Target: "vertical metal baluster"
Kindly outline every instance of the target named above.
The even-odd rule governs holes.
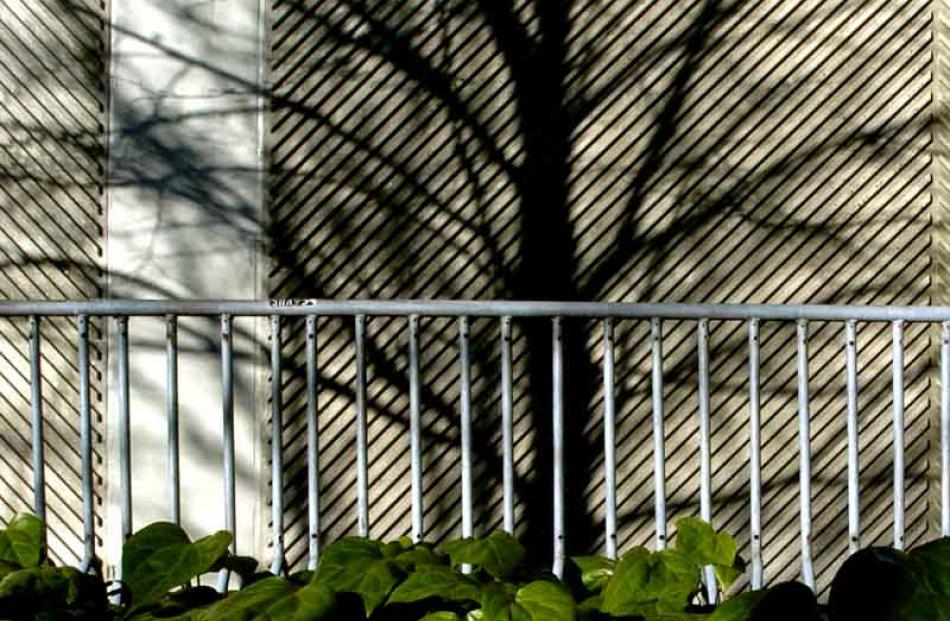
[[[565,557],[565,531],[564,502],[565,485],[563,459],[564,406],[562,321],[560,317],[555,317],[552,322],[552,359],[552,398],[553,464],[553,569],[553,573],[559,578],[563,576]]]
[[[412,519],[412,540],[416,542],[420,541],[424,535],[423,514],[424,514],[423,499],[421,428],[421,420],[418,333],[418,316],[412,314],[409,318],[409,370],[410,392],[410,437],[411,471]]]
[[[224,491],[226,528],[232,535],[231,552],[236,554],[236,493],[235,470],[234,409],[233,349],[232,344],[232,323],[230,315],[222,314],[221,319],[222,409]],[[230,570],[224,569],[219,573],[218,590],[223,592],[228,589]]]
[[[604,477],[606,510],[605,521],[605,531],[606,554],[608,558],[615,559],[617,555],[616,512],[616,469],[615,408],[614,330],[612,320],[606,317],[603,321],[603,345],[604,349],[603,366],[604,403],[603,420],[604,448]]]
[[[897,320],[892,323],[892,341],[893,363],[892,371],[893,395],[893,444],[894,456],[893,489],[893,511],[894,547],[899,550],[904,550],[904,523],[905,517],[904,500],[904,378],[903,321]]]
[[[708,319],[703,318],[698,321],[697,337],[698,343],[698,359],[700,455],[700,510],[701,518],[709,524],[712,520],[711,475],[710,425],[709,357],[708,340],[709,333]],[[703,569],[707,602],[715,604],[717,597],[717,587],[715,575],[712,567],[708,566]]]
[[[799,429],[800,478],[800,508],[802,571],[803,582],[815,591],[815,580],[812,560],[811,541],[811,473],[808,368],[808,323],[804,320],[799,320],[797,324],[798,407]]]
[[[166,336],[166,391],[165,398],[167,426],[167,473],[169,489],[169,498],[171,521],[176,524],[180,524],[180,470],[179,447],[179,406],[177,318],[173,315],[168,315],[165,320]]]
[[[32,457],[34,500],[34,507],[35,515],[42,520],[46,521],[45,470],[45,454],[43,424],[42,384],[40,341],[40,319],[32,314],[29,318],[31,381],[32,437]]]
[[[78,358],[81,429],[81,478],[83,502],[83,541],[84,551],[80,571],[87,572],[93,564],[95,557],[94,490],[93,481],[92,444],[92,419],[91,414],[88,335],[89,322],[87,315],[80,315],[78,319],[77,329],[78,333]]]
[[[367,445],[366,376],[365,347],[366,319],[365,315],[356,315],[355,320],[356,389],[356,429],[357,471],[358,531],[360,536],[369,537],[368,486],[368,449]]]
[[[667,529],[665,483],[665,441],[663,391],[663,371],[662,324],[660,318],[652,318],[651,323],[652,379],[652,425],[653,429],[654,487],[656,545],[658,550],[665,549],[667,544]]]
[[[849,551],[852,555],[860,549],[860,499],[859,476],[859,439],[857,394],[858,390],[857,369],[856,322],[851,320],[846,322],[847,403],[848,466],[848,506],[849,528]]]
[[[306,319],[306,351],[307,365],[306,369],[307,385],[307,435],[308,497],[308,570],[314,570],[319,560],[320,511],[319,500],[319,446],[317,408],[317,362],[316,339],[317,317],[309,314]]]
[[[941,422],[940,434],[941,440],[940,448],[941,452],[941,532],[942,536],[950,536],[950,322],[943,322],[942,327],[941,364],[941,380],[940,384],[941,396],[941,410],[940,414]]]
[[[751,585],[753,589],[761,589],[764,582],[764,575],[761,548],[761,462],[760,453],[761,449],[760,396],[759,319],[755,318],[748,322],[749,340],[749,365],[750,425],[750,493],[751,557]]]
[[[274,551],[270,573],[281,575],[284,569],[284,552],[283,529],[284,529],[282,435],[283,424],[282,415],[282,368],[280,315],[272,315],[270,319],[271,331],[271,413],[272,420],[271,433],[271,453],[272,479],[271,483],[272,499],[272,542]]]
[[[117,331],[117,378],[119,386],[119,406],[118,439],[119,461],[120,498],[120,524],[123,543],[132,533],[131,455],[130,420],[130,391],[128,337],[128,317],[122,316],[115,318]]]
[[[460,422],[462,503],[462,537],[473,537],[473,496],[471,444],[472,440],[471,419],[471,385],[469,349],[470,326],[468,317],[460,317],[459,322],[460,378],[460,412],[461,418]]]
[[[513,416],[511,334],[511,317],[506,316],[501,318],[501,359],[502,393],[501,397],[502,413],[503,459],[503,520],[504,530],[510,534],[514,534],[514,481]]]

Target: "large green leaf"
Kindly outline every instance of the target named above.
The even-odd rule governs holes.
[[[335,604],[335,594],[327,587],[318,583],[313,583],[297,589],[291,594],[282,598],[270,606],[259,616],[254,618],[254,621],[319,621],[330,618]]]
[[[392,603],[409,603],[435,597],[454,602],[468,601],[479,602],[481,594],[478,585],[471,579],[449,568],[436,566],[429,566],[418,570],[408,576],[391,594],[388,601]]]
[[[601,592],[609,579],[613,575],[616,562],[603,556],[580,556],[578,557],[571,557],[572,562],[577,566],[580,571],[582,583],[591,593],[595,594]]]
[[[45,557],[45,530],[43,522],[34,516],[26,514],[18,514],[7,524],[6,528],[0,531],[0,561],[24,568],[35,567],[39,566]]]
[[[911,550],[908,554],[908,564],[915,579],[915,585],[911,596],[899,605],[900,618],[910,621],[922,621],[926,619],[937,621],[950,621],[950,538],[944,538]]]
[[[358,538],[345,538],[330,545],[322,553],[313,581],[324,585],[337,592],[346,592],[358,594],[361,598],[367,615],[384,602],[401,578],[401,571],[396,564],[382,557],[379,542]]]
[[[621,557],[615,567],[613,576],[609,579],[604,588],[602,596],[601,611],[614,616],[620,616],[634,614],[637,607],[645,601],[642,595],[644,589],[649,580],[651,552],[644,547],[637,547],[630,550]]]
[[[515,596],[515,602],[528,612],[532,621],[575,621],[575,602],[571,595],[562,585],[546,581],[534,581],[519,589]]]
[[[709,524],[698,518],[689,517],[679,519],[676,524],[677,533],[675,539],[675,549],[683,554],[699,566],[716,565],[731,567],[736,559],[736,544],[733,538],[725,533],[716,533]]]
[[[123,545],[122,556],[122,564],[123,574],[127,574],[128,570],[145,561],[155,550],[177,544],[185,544],[190,543],[190,539],[182,528],[174,524],[165,522],[157,522],[149,525],[133,534]]]
[[[300,589],[284,578],[270,577],[259,581],[246,588],[231,594],[226,598],[209,609],[203,621],[319,621],[330,618],[335,602],[335,597],[332,591],[324,585],[313,583]]]
[[[601,611],[616,616],[642,615],[648,612],[681,612],[687,604],[690,594],[696,590],[700,577],[699,569],[688,557],[676,550],[668,550],[652,553],[644,548],[634,548],[619,560],[611,577],[603,590]]]
[[[181,527],[168,523],[157,523],[149,526],[130,537],[123,549],[123,582],[128,591],[129,603],[128,614],[144,606],[154,603],[171,589],[186,583],[215,566],[226,553],[232,539],[228,532],[222,531],[191,543]]]
[[[254,619],[262,612],[275,602],[294,593],[295,587],[288,581],[279,577],[271,577],[259,581],[236,592],[230,594],[224,599],[209,609],[204,621],[248,621]]]
[[[482,569],[494,578],[502,580],[509,578],[523,561],[525,554],[525,549],[519,542],[510,535],[502,531],[496,531],[484,538],[466,538],[447,543],[442,546],[442,551],[449,555],[453,566],[458,566],[464,564],[470,564]]]
[[[701,576],[701,571],[692,560],[676,550],[666,549],[653,554],[654,565],[651,574],[651,579],[648,585],[648,592],[656,597],[659,610],[679,612],[683,609],[692,594],[697,590]]]

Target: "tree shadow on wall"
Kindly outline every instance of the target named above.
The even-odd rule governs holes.
[[[805,10],[764,17],[744,3],[707,0],[682,3],[598,2],[593,0],[389,2],[291,0],[276,4],[271,45],[272,149],[269,238],[275,263],[269,286],[272,297],[496,298],[537,300],[832,301],[869,300],[896,282],[917,283],[928,268],[920,243],[902,251],[905,260],[873,270],[842,268],[841,278],[821,276],[844,257],[879,265],[874,253],[901,234],[892,227],[874,234],[871,245],[855,244],[857,212],[843,208],[858,201],[879,205],[906,179],[917,189],[928,128],[921,57],[905,54],[927,14],[910,6],[893,12],[842,6],[819,17]],[[578,322],[566,322],[564,336],[569,550],[588,551],[601,535],[589,506],[603,444],[597,423],[597,337]],[[520,422],[532,430],[522,449],[530,464],[517,480],[523,512],[520,531],[539,555],[550,549],[552,338],[549,321],[519,323],[523,355],[517,359]],[[478,333],[474,373],[488,379],[476,398],[479,458],[492,485],[497,485],[497,332],[493,326]],[[375,395],[405,389],[404,343],[385,323],[368,352],[380,385]],[[454,377],[454,325],[435,330],[429,355],[435,378]],[[458,393],[452,388],[423,394],[430,419],[454,426]],[[842,42],[829,24],[854,20],[856,34],[876,16],[885,18],[885,28]],[[911,192],[905,213],[917,232],[927,219],[927,203]],[[380,413],[403,427],[405,402],[380,401]],[[684,341],[670,355],[680,367],[695,368],[695,355]],[[768,281],[767,264],[795,266],[796,273]],[[642,333],[624,330],[618,348],[630,352]],[[906,302],[921,300],[921,288],[903,288],[897,296]],[[640,399],[617,405],[626,415],[645,411]],[[352,339],[350,325],[338,323],[331,338]],[[326,379],[346,394],[348,381],[340,374]],[[862,293],[850,295],[848,279],[862,281]],[[882,106],[886,93],[896,98],[893,106]]]

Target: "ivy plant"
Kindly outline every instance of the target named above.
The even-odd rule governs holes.
[[[630,548],[617,561],[596,555],[571,558],[564,580],[527,562],[524,546],[503,531],[436,545],[402,538],[388,542],[346,537],[323,548],[317,569],[279,577],[260,570],[256,560],[229,554],[231,536],[223,531],[192,541],[178,525],[155,522],[132,535],[123,548],[122,581],[109,586],[97,574],[56,567],[47,560],[44,524],[30,515],[18,515],[0,530],[0,621],[78,620],[83,621],[567,621],[740,621],[885,619],[950,621],[950,539],[939,540],[906,552],[885,548],[868,548],[847,559],[833,582],[828,617],[821,617],[814,593],[801,583],[789,582],[725,598],[744,569],[734,539],[694,517],[678,520],[671,548],[655,552],[642,547]],[[225,595],[199,583],[199,576],[224,568],[236,574],[240,588]],[[712,566],[722,604],[714,607],[703,601],[703,569]],[[111,605],[106,594],[118,586],[122,604]]]

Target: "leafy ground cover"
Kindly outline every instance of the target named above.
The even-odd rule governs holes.
[[[317,569],[280,577],[258,569],[255,559],[229,555],[230,535],[224,531],[192,541],[182,529],[170,523],[154,523],[134,534],[124,545],[122,583],[104,582],[100,576],[67,567],[55,567],[46,560],[44,525],[35,517],[19,514],[0,531],[0,620],[185,621],[758,621],[879,620],[950,621],[950,539],[937,540],[906,553],[887,548],[868,548],[847,559],[833,582],[828,606],[822,609],[807,586],[792,582],[738,595],[715,607],[703,601],[702,568],[712,566],[720,593],[725,592],[744,571],[733,538],[696,518],[679,519],[672,548],[654,552],[638,546],[614,560],[599,556],[572,557],[563,579],[525,562],[525,549],[513,537],[498,531],[483,538],[463,539],[436,546],[403,538],[390,542],[345,537],[323,549]],[[240,577],[241,588],[224,596],[197,581],[203,573],[225,569]],[[110,603],[109,593],[121,593],[121,605]]]

